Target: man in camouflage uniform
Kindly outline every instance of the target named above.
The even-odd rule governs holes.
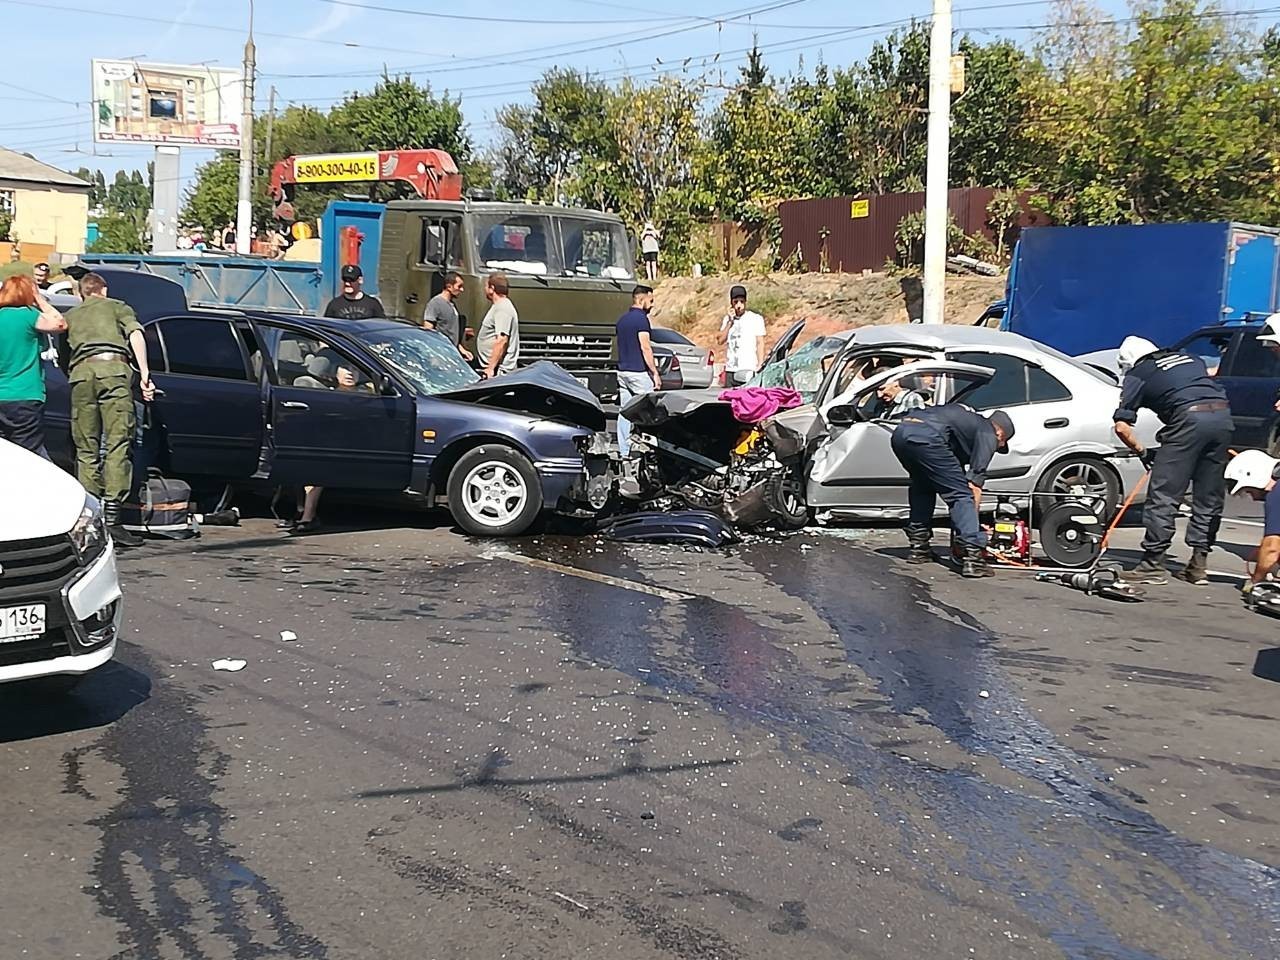
[[[70,350],[71,430],[76,453],[77,477],[88,493],[103,499],[104,521],[119,546],[140,546],[141,538],[122,527],[120,520],[121,505],[132,489],[131,443],[135,429],[130,354],[138,367],[143,398],[148,403],[154,398],[145,343],[141,327],[133,310],[121,301],[108,298],[106,282],[99,274],[88,273],[79,281],[83,302],[66,314]]]

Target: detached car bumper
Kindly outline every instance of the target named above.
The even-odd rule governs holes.
[[[46,607],[46,631],[39,637],[0,644],[0,683],[64,674],[86,674],[111,660],[115,652],[122,619],[122,596],[119,586],[114,546],[109,540],[102,553],[86,566],[75,565],[66,571],[64,557],[74,564],[74,554],[68,540],[64,551],[59,542],[65,538],[43,538],[34,549],[47,550],[50,559],[40,566],[52,568],[48,580],[36,575],[21,578],[19,584],[0,586],[0,607],[43,602]]]

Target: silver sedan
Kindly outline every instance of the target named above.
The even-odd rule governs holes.
[[[699,347],[682,334],[672,329],[653,326],[650,332],[652,342],[679,357],[679,364],[684,388],[696,389],[707,388],[712,385],[714,366],[714,356],[708,348]]]
[[[781,415],[794,427],[806,430],[817,441],[807,474],[806,496],[819,521],[842,518],[898,518],[906,516],[907,476],[888,446],[895,424],[876,403],[875,389],[901,367],[905,386],[918,390],[930,404],[956,399],[980,411],[1006,410],[1017,428],[1008,453],[993,459],[986,489],[988,507],[998,493],[1007,495],[1023,506],[1045,507],[1062,496],[1092,500],[1100,514],[1110,515],[1145,472],[1140,463],[1114,436],[1111,415],[1118,403],[1119,386],[1103,372],[1019,335],[984,328],[955,326],[892,325],[863,327],[826,338],[822,352],[811,351],[804,368],[788,374],[811,403]],[[1140,440],[1152,443],[1159,422],[1146,410],[1137,424]],[[990,371],[990,376],[973,376],[975,367]]]

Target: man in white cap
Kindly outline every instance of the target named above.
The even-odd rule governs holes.
[[[1126,337],[1119,349],[1118,362],[1124,376],[1118,408],[1113,415],[1116,434],[1150,469],[1148,494],[1143,513],[1146,531],[1142,544],[1144,556],[1137,566],[1121,575],[1127,582],[1157,584],[1168,582],[1165,555],[1175,535],[1178,510],[1189,486],[1192,491],[1192,510],[1185,537],[1193,556],[1178,578],[1196,585],[1208,584],[1207,559],[1216,540],[1225,499],[1223,471],[1234,426],[1224,388],[1209,373],[1202,358],[1174,350],[1162,350],[1145,338]],[[1140,408],[1151,408],[1164,424],[1157,436],[1160,445],[1152,451],[1144,448],[1133,430]]]
[[[1246,450],[1233,458],[1226,466],[1225,477],[1232,495],[1243,493],[1264,504],[1264,529],[1252,573],[1242,586],[1242,592],[1247,599],[1256,584],[1262,582],[1280,561],[1280,489],[1277,485],[1276,476],[1280,461],[1258,450]]]

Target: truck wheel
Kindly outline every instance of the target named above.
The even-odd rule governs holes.
[[[454,519],[463,530],[474,535],[500,537],[521,535],[534,523],[543,509],[543,499],[540,480],[531,462],[521,453],[505,445],[485,445],[469,451],[461,457],[450,473],[448,483],[449,506]]]
[[[1033,516],[1037,518],[1046,510],[1056,503],[1069,498],[1090,503],[1095,514],[1103,518],[1110,518],[1118,508],[1121,495],[1119,479],[1107,464],[1099,458],[1087,455],[1067,457],[1051,465],[1041,476],[1034,491],[1041,496],[1034,497]]]

